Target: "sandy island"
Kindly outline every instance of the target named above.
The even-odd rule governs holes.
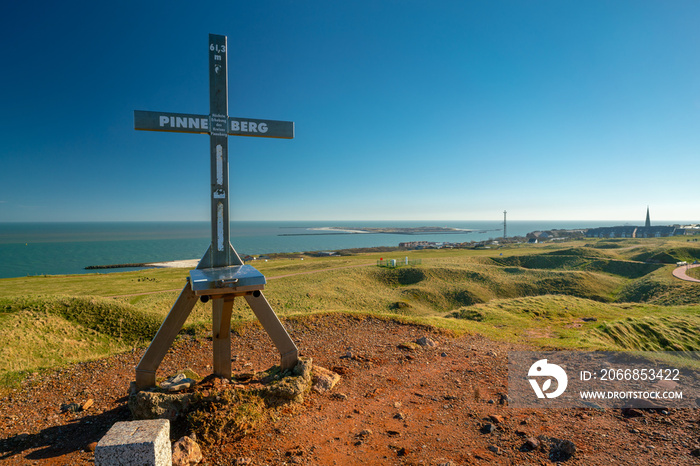
[[[318,231],[329,231],[341,233],[351,233],[366,234],[370,232],[364,230],[346,229],[341,228],[337,227],[318,227],[314,228],[310,228],[307,230]]]
[[[353,228],[337,227],[315,227],[306,229],[309,231],[317,231],[323,233],[284,233],[277,236],[299,236],[325,234],[387,234],[410,235],[447,234],[471,233],[476,230],[470,229],[455,228],[449,227],[385,227],[381,228],[371,227],[364,228],[358,227]],[[491,230],[495,232],[500,230]]]

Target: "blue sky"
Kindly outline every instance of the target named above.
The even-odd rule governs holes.
[[[505,208],[511,220],[643,220],[648,204],[654,219],[700,221],[700,27],[700,1],[444,1],[380,0],[341,2],[316,1],[202,2],[10,2],[0,14],[0,221],[209,220],[209,137],[202,135],[134,131],[133,110],[208,114],[208,33],[229,36],[229,114],[234,116],[295,121],[297,134],[294,140],[230,137],[231,218],[244,220],[499,220]]]

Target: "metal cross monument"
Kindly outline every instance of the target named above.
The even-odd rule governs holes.
[[[262,293],[266,282],[265,277],[251,265],[244,265],[230,242],[229,201],[228,135],[293,139],[294,135],[294,122],[228,117],[227,36],[209,34],[209,49],[210,115],[202,115],[143,111],[134,111],[134,125],[136,130],[196,133],[210,135],[211,184],[211,243],[196,269],[192,270],[183,290],[136,368],[136,384],[140,389],[156,385],[156,370],[199,298],[204,302],[212,298],[213,328],[213,373],[226,377],[231,377],[231,356],[230,323],[234,298],[243,296],[281,354],[281,366],[284,370],[295,366],[298,358],[298,350]]]

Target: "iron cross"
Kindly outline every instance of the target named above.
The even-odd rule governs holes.
[[[211,243],[198,268],[215,268],[242,265],[242,261],[230,243],[228,135],[241,136],[294,139],[294,122],[231,117],[228,114],[227,36],[209,34],[209,69],[210,113],[205,115],[142,111],[134,111],[134,127],[138,130],[210,134],[211,193]]]
[[[157,369],[198,300],[212,300],[213,369],[215,374],[225,377],[231,377],[230,323],[235,296],[244,298],[280,352],[280,366],[284,369],[294,368],[298,361],[298,349],[275,314],[262,292],[266,283],[265,277],[253,267],[243,263],[230,242],[228,135],[292,139],[294,135],[294,122],[229,117],[228,108],[227,37],[209,34],[210,114],[204,115],[140,111],[134,111],[134,129],[142,130],[210,134],[211,198],[211,244],[196,269],[192,270],[188,281],[136,368],[136,388],[155,387]]]

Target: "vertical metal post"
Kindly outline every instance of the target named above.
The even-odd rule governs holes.
[[[227,36],[209,34],[209,70],[210,92],[210,145],[211,167],[211,205],[212,239],[211,243],[209,267],[223,267],[241,264],[236,254],[232,254],[230,243],[229,186],[228,136],[227,132],[228,118],[228,86],[227,63]]]

